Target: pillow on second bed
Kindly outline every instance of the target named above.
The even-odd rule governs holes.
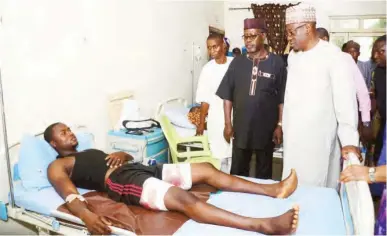
[[[55,160],[58,154],[44,139],[30,135],[24,135],[21,142],[19,153],[18,170],[19,174],[19,178],[21,179],[23,187],[29,190],[39,190],[47,187],[51,187],[47,177],[47,169],[50,163]],[[77,149],[79,151],[92,148],[93,146],[93,138],[91,134],[85,133],[76,134],[79,143]]]
[[[179,127],[190,129],[196,129],[196,126],[190,122],[190,121],[188,118],[188,114],[190,109],[185,107],[168,107],[170,108],[165,108],[165,114],[172,124],[173,124]]]

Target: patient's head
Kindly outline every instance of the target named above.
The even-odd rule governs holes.
[[[76,146],[78,145],[78,141],[76,137],[69,127],[67,125],[58,122],[58,123],[51,124],[51,125],[47,127],[44,133],[44,139],[56,150],[60,153],[60,152],[64,151],[75,150]]]

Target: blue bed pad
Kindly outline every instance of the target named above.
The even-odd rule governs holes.
[[[333,189],[303,186],[299,186],[295,193],[287,199],[276,199],[268,197],[251,194],[224,192],[212,195],[207,203],[209,203],[224,209],[244,216],[261,218],[264,217],[272,217],[282,214],[292,207],[293,204],[298,204],[300,208],[299,223],[296,234],[321,235],[346,235],[346,231],[343,216],[340,199],[337,191]],[[204,232],[207,235],[231,235],[235,236],[240,235],[257,235],[257,233],[215,225],[201,224],[189,219],[174,235],[199,235]],[[271,183],[274,181],[268,181],[246,178],[252,181],[263,183]]]
[[[334,189],[303,186],[299,186],[295,193],[287,199],[278,199],[252,194],[224,192],[219,192],[210,196],[208,203],[232,212],[242,215],[252,217],[271,217],[279,215],[287,211],[292,205],[297,204],[300,206],[300,219],[298,227],[297,234],[341,235],[345,235],[346,233],[340,199],[338,193]],[[39,191],[26,191],[19,181],[14,184],[16,205],[35,212],[45,215],[51,215],[51,212],[56,210],[64,202],[52,187],[43,189]],[[173,235],[197,235],[204,232],[208,235],[257,235],[256,233],[220,226],[202,224],[189,220]],[[250,178],[246,178],[252,181],[262,183],[271,183],[274,181],[266,180],[261,180]],[[82,195],[90,190],[78,189]]]
[[[50,217],[52,211],[56,210],[60,205],[64,203],[64,200],[58,195],[53,187],[43,188],[45,189],[31,191],[31,190],[27,191],[23,186],[21,182],[14,182],[14,188],[15,204],[20,207],[22,207],[27,210],[33,211]],[[84,194],[91,191],[87,190],[78,188],[79,194]]]

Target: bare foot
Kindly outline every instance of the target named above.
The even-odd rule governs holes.
[[[291,169],[291,172],[289,176],[284,180],[276,184],[276,192],[275,197],[280,198],[286,198],[292,194],[296,189],[298,184],[298,180],[297,175],[294,169]]]
[[[298,224],[299,212],[299,208],[296,204],[292,209],[281,215],[276,217],[264,219],[259,219],[260,221],[257,232],[266,234],[271,235],[286,235],[295,233],[297,229]]]

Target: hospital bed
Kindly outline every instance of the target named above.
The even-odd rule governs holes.
[[[236,193],[218,191],[210,195],[208,203],[232,212],[251,217],[270,217],[278,215],[284,212],[294,204],[298,204],[300,208],[299,224],[297,234],[321,234],[325,235],[364,234],[369,235],[373,233],[373,210],[371,198],[367,184],[363,182],[354,182],[342,186],[339,194],[334,189],[300,186],[293,195],[286,199],[276,199],[252,194]],[[13,187],[10,193],[11,202],[7,205],[8,217],[37,226],[39,234],[47,234],[51,232],[62,234],[86,234],[87,231],[80,219],[57,209],[64,202],[52,187],[43,189],[39,191],[27,191],[18,179],[13,177],[12,182]],[[256,233],[225,227],[198,223],[192,220],[187,220],[175,231],[173,235],[196,235],[205,233],[209,235],[231,234],[236,235],[256,235]],[[9,147],[10,175],[17,178],[18,150],[20,146],[20,142]],[[136,235],[132,231],[112,226],[113,233],[123,235]],[[274,181],[247,178],[252,181],[264,183],[270,183]],[[343,165],[357,164],[357,160],[352,158]],[[78,189],[82,194],[89,193],[88,190]],[[149,225],[156,225],[153,220]],[[162,217],[162,213],[155,213]]]
[[[57,208],[64,203],[63,199],[57,194],[53,187],[48,188],[44,188],[40,190],[27,190],[23,186],[18,173],[18,169],[19,151],[21,143],[17,142],[9,147],[10,166],[12,167],[9,173],[12,177],[12,190],[10,193],[10,202],[7,206],[7,213],[10,218],[35,225],[39,234],[49,234],[51,232],[67,235],[68,234],[88,234],[87,230],[81,220],[75,216],[58,211]],[[136,235],[132,232],[112,226],[111,228],[113,233],[119,235]],[[83,131],[87,130],[85,126],[77,126],[75,129],[79,131]],[[83,189],[78,189],[82,195],[91,191]],[[35,137],[42,137],[43,133],[37,133]]]

